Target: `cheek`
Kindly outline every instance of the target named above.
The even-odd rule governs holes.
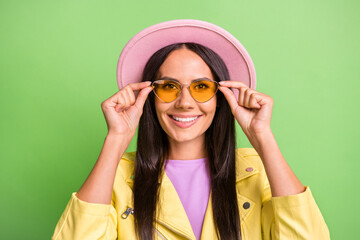
[[[210,104],[206,105],[206,111],[210,113],[214,114],[216,110],[217,102],[216,97],[215,97],[208,102]]]
[[[216,112],[216,106],[217,104],[216,99],[211,99],[213,100],[209,100],[211,101],[207,103],[209,104],[204,105],[202,111],[207,114],[207,121],[212,122]]]
[[[162,111],[161,106],[159,106],[156,102],[155,104],[155,108],[157,116],[158,119],[161,124],[161,115]]]
[[[168,107],[169,106],[165,106],[167,105],[163,103],[156,100],[155,101],[155,108],[158,120],[163,129],[164,127],[164,113],[167,111]]]

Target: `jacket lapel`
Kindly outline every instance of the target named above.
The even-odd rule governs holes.
[[[171,181],[167,176],[165,171],[163,171],[163,176],[161,185],[160,189],[157,213],[157,223],[177,234],[187,239],[196,239],[194,234],[190,223],[188,219],[187,215],[179,197]]]
[[[157,216],[156,224],[158,224],[170,231],[187,239],[196,239],[192,229],[192,228],[182,204],[180,199],[174,187],[163,168],[161,173],[163,173],[160,188],[159,199],[157,207]],[[253,164],[236,152],[236,184],[259,172]],[[210,191],[210,194],[202,229],[201,240],[214,239],[216,238],[212,208],[212,194]],[[243,230],[243,223],[255,207],[255,203],[241,194],[239,188],[237,188],[237,195],[239,211],[240,213],[241,227]],[[133,189],[133,179],[132,172],[127,175],[126,180],[127,184]],[[247,202],[250,203],[250,207],[246,209],[242,205]],[[132,197],[128,206],[133,206]],[[250,167],[252,171],[248,171]]]
[[[255,175],[259,172],[251,162],[244,158],[236,151],[236,183],[244,180],[251,176]],[[215,225],[213,217],[212,206],[212,194],[210,193],[209,200],[204,220],[202,229],[201,240],[216,239],[217,235],[214,227]],[[241,226],[241,230],[243,234],[243,225],[246,219],[255,207],[255,203],[249,199],[239,193],[239,188],[237,188],[237,197],[240,216]],[[250,203],[250,207],[246,209],[242,205],[247,202]],[[252,168],[252,171],[249,171],[249,168]]]
[[[196,239],[184,208],[178,195],[171,181],[166,174],[163,166],[162,175],[162,180],[163,181],[159,180],[159,184],[161,181],[159,196],[156,213],[157,215],[156,220],[156,224],[161,225],[161,229],[165,228],[168,233],[179,235],[186,239]],[[133,189],[133,184],[134,180],[133,173],[133,167],[128,169],[132,172],[127,172],[125,180],[131,189]],[[128,205],[129,207],[133,208],[133,200],[131,196]],[[170,235],[165,233],[161,233],[165,235]]]

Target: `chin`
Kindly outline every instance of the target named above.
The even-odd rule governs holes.
[[[177,143],[186,143],[200,141],[202,142],[203,141],[205,137],[205,133],[194,136],[192,131],[191,135],[187,134],[179,134],[175,136],[173,135],[168,135],[169,140],[171,141],[171,140]]]

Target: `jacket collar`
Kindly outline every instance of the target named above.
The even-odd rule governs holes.
[[[253,175],[258,173],[259,171],[255,165],[255,164],[250,161],[245,157],[238,151],[236,151],[235,160],[236,158],[236,182],[238,182]]]
[[[237,149],[235,157],[236,161],[236,170],[237,168],[236,175],[236,182],[251,176],[259,172],[256,166],[243,155],[245,154],[240,153],[239,149]],[[127,179],[125,179],[128,184],[132,189],[133,185],[133,177],[132,172],[128,172],[127,176],[124,177]],[[133,162],[134,162],[135,157],[135,153],[134,152],[132,153],[126,153],[123,157]],[[244,150],[251,153],[254,153],[254,150]],[[127,170],[129,170],[133,171],[133,165],[132,168]],[[158,182],[161,182],[160,178]]]
[[[186,239],[195,239],[190,222],[189,221],[180,199],[171,181],[166,174],[163,166],[162,179],[160,187],[159,200],[157,208],[157,221],[156,223],[185,238]],[[236,181],[237,183],[259,172],[255,165],[241,154],[236,151]],[[203,224],[201,240],[206,239],[211,236],[217,236],[214,227],[214,221],[212,213],[212,207],[211,192]],[[243,196],[238,191],[238,202],[241,221],[241,226],[243,225],[244,221],[254,208],[255,203]],[[133,176],[131,171],[125,179],[128,185],[133,189]],[[250,208],[245,209],[241,206],[246,202],[250,202]],[[130,199],[129,206],[133,207],[133,198]]]

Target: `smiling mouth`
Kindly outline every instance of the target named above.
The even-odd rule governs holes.
[[[176,121],[181,122],[191,122],[196,120],[199,116],[194,117],[182,118],[170,115],[170,117]]]

